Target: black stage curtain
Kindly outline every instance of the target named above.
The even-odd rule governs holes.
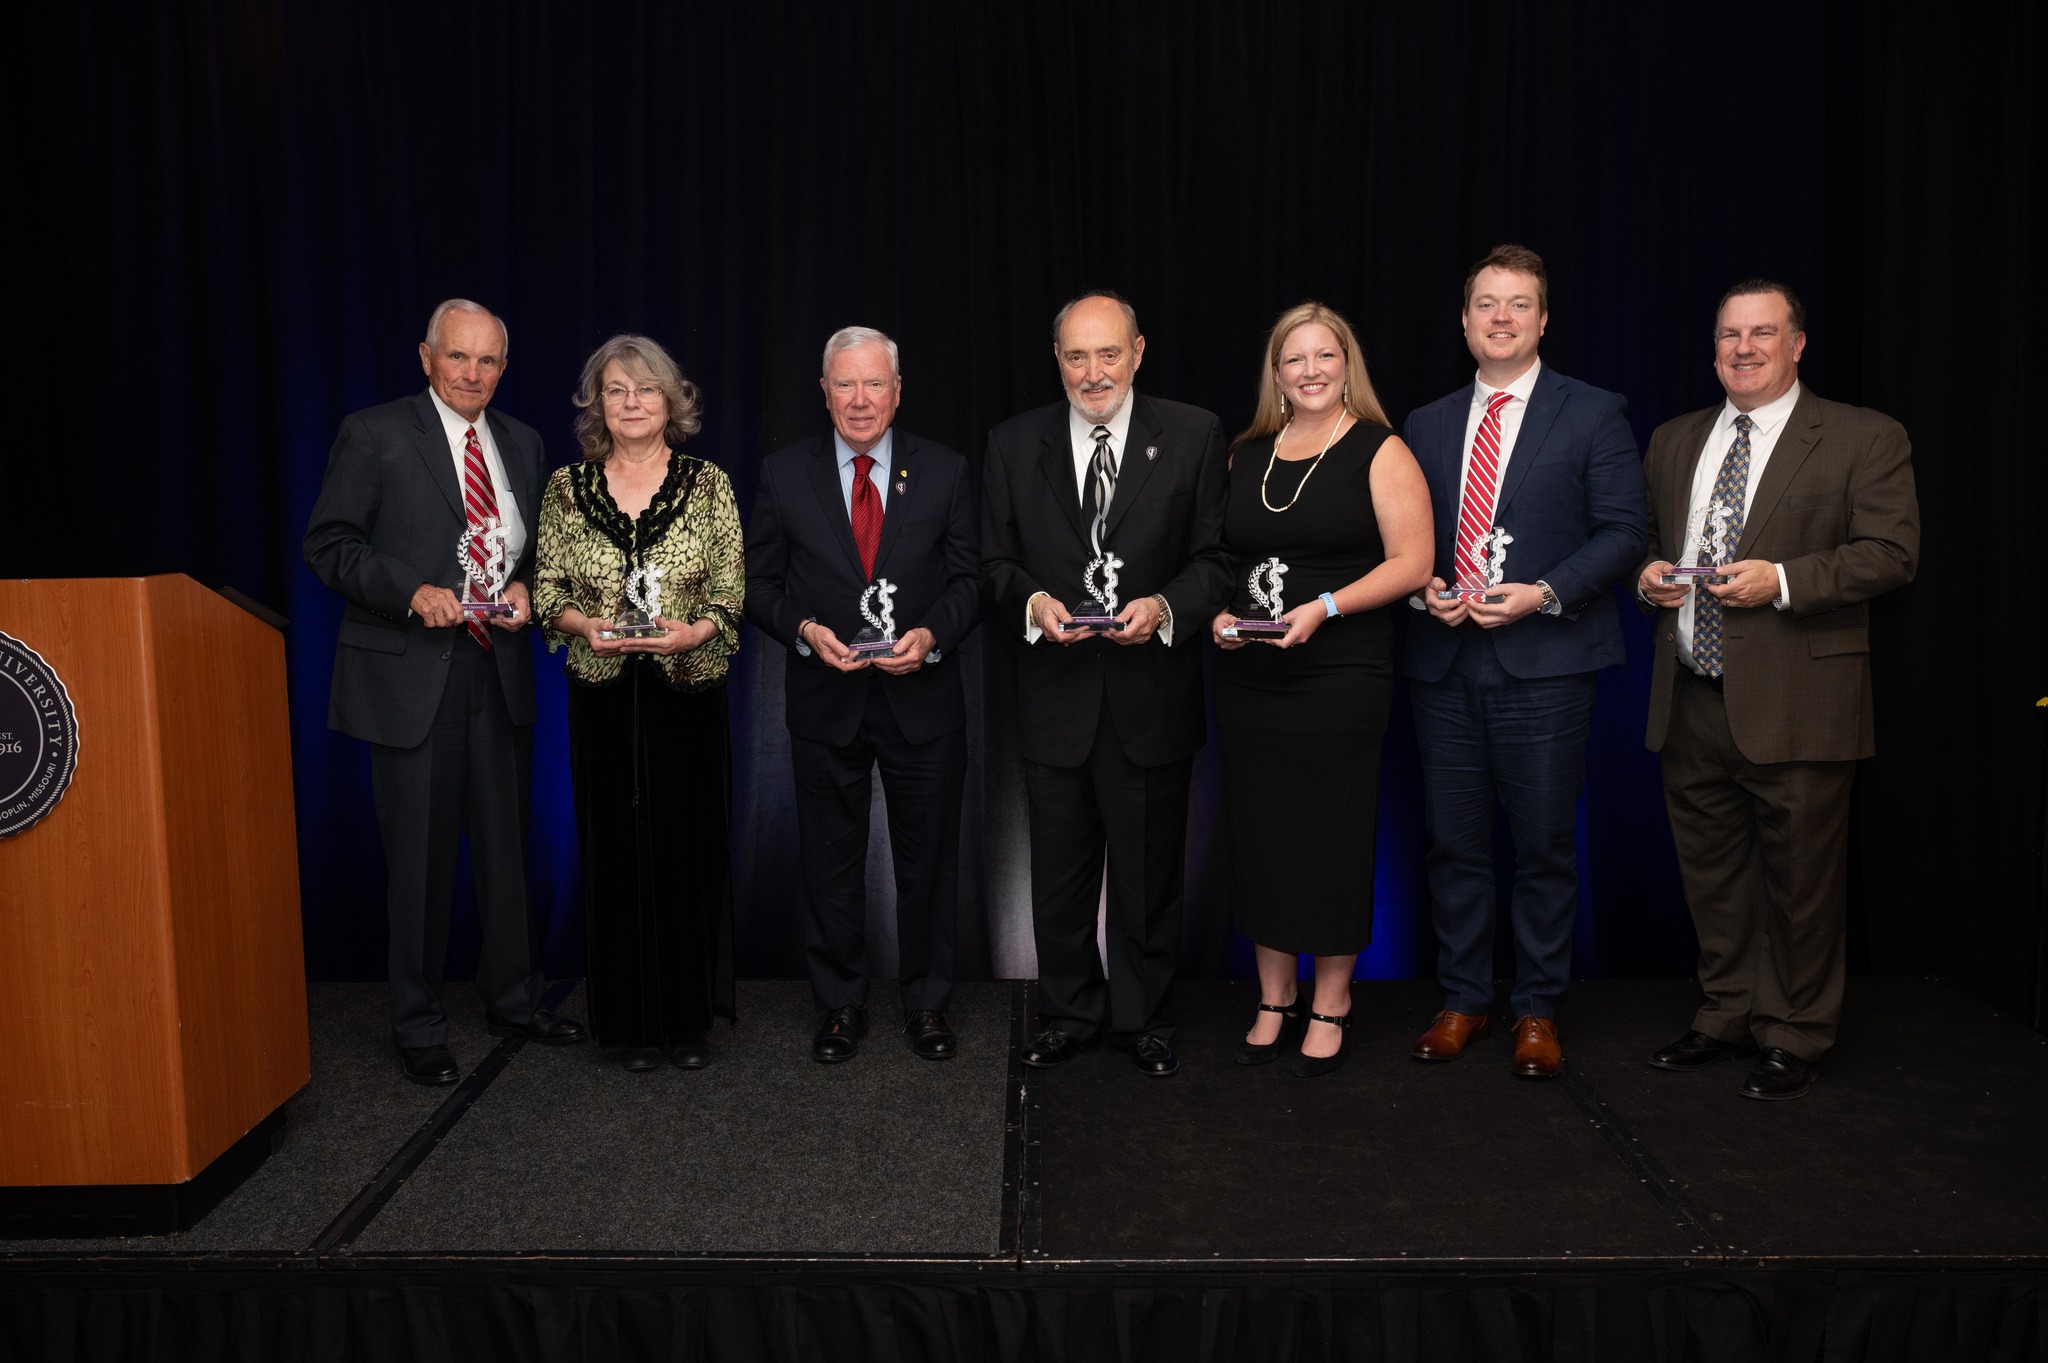
[[[1465,266],[1503,239],[1539,248],[1552,270],[1548,363],[1628,396],[1637,432],[1716,399],[1708,338],[1713,304],[1729,282],[1758,272],[1791,281],[1808,300],[1810,386],[1899,416],[1914,434],[1926,533],[1920,580],[1876,611],[1880,753],[1861,774],[1853,960],[1860,969],[1941,972],[2041,1024],[2044,615],[2034,598],[2044,491],[2029,316],[2042,284],[2042,9],[2024,1],[1941,13],[1910,2],[1720,8],[1623,4],[908,5],[283,6],[200,1],[160,7],[85,2],[50,12],[4,55],[15,226],[38,234],[18,255],[16,455],[0,570],[19,577],[183,572],[287,612],[309,968],[319,978],[380,973],[379,871],[363,751],[322,726],[337,602],[300,566],[297,545],[340,416],[421,387],[413,346],[435,300],[470,295],[504,313],[514,344],[498,405],[542,429],[557,463],[570,458],[568,394],[583,355],[611,332],[642,330],[667,342],[708,395],[699,451],[727,467],[747,508],[758,456],[822,423],[814,376],[823,337],[856,320],[894,333],[906,355],[904,426],[975,454],[995,420],[1058,396],[1046,326],[1057,303],[1084,286],[1114,286],[1135,300],[1149,343],[1141,386],[1245,420],[1269,319],[1305,295],[1325,299],[1360,324],[1377,385],[1396,417],[1470,378],[1455,319]],[[1648,629],[1632,615],[1631,665],[1602,676],[1586,817],[1581,973],[1685,973],[1693,951],[1642,723]],[[741,970],[801,974],[778,659],[752,635],[733,682]],[[1021,799],[1001,677],[989,677],[968,821],[966,966],[1001,971],[1023,949]],[[1429,973],[1412,737],[1398,711],[1386,768],[1379,933],[1367,974]],[[578,963],[574,859],[555,681],[538,764],[534,870],[557,972]],[[1206,845],[1216,809],[1213,745],[1197,797],[1186,968],[1209,974],[1244,968]],[[29,413],[56,417],[30,444]]]
[[[137,1358],[235,1363],[369,1361],[521,1363],[563,1359],[873,1363],[1289,1363],[1710,1363],[1768,1359],[1778,1363],[2012,1363],[2039,1358],[2044,1347],[2041,1275],[2015,1272],[1953,1274],[1810,1270],[1227,1275],[1212,1273],[1018,1274],[1001,1264],[986,1271],[914,1276],[812,1272],[799,1275],[536,1270],[501,1273],[431,1268],[128,1273],[19,1273],[0,1283],[0,1338],[45,1363],[86,1363]]]

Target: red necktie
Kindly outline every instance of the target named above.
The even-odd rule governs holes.
[[[1459,518],[1454,562],[1455,586],[1485,585],[1487,568],[1480,560],[1480,542],[1492,529],[1496,507],[1502,426],[1500,413],[1513,396],[1505,390],[1494,393],[1477,431],[1469,461]]]
[[[496,519],[498,511],[494,490],[474,426],[466,430],[464,469],[464,492],[469,534],[466,551],[480,573],[485,568],[486,557],[481,540],[485,519]],[[467,629],[479,645],[488,651],[493,646],[488,630],[478,617],[466,616]],[[469,587],[465,584],[463,599],[472,599]]]
[[[865,575],[872,580],[883,520],[883,511],[878,493],[869,477],[876,461],[866,453],[854,456],[854,479],[851,501],[852,530]]]

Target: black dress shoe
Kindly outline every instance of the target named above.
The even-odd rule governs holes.
[[[459,1068],[449,1049],[443,1043],[417,1047],[397,1046],[403,1074],[410,1081],[425,1085],[445,1085],[455,1083],[459,1076]]]
[[[935,1010],[912,1010],[906,1014],[904,1034],[913,1053],[924,1060],[942,1060],[952,1058],[956,1052],[956,1038],[942,1014]]]
[[[1025,1064],[1037,1068],[1051,1068],[1067,1062],[1085,1048],[1086,1043],[1056,1028],[1046,1027],[1025,1048],[1022,1057]]]
[[[649,1072],[659,1067],[663,1058],[662,1051],[655,1047],[634,1047],[626,1050],[621,1059],[622,1068],[632,1072]]]
[[[1132,1047],[1133,1060],[1139,1070],[1152,1077],[1168,1077],[1177,1072],[1178,1064],[1177,1056],[1169,1042],[1163,1038],[1148,1034],[1139,1037]]]
[[[1275,1041],[1263,1045],[1241,1040],[1233,1050],[1233,1059],[1239,1065],[1254,1065],[1270,1063],[1284,1051],[1297,1044],[1306,1028],[1310,999],[1297,982],[1296,1000],[1284,1006],[1260,1003],[1257,1010],[1281,1014],[1282,1019]]]
[[[867,1020],[864,1008],[856,1004],[827,1010],[810,1047],[812,1058],[821,1063],[835,1063],[851,1059],[857,1054],[859,1041],[867,1034]]]
[[[1689,1072],[1704,1069],[1740,1054],[1754,1053],[1754,1047],[1747,1041],[1725,1041],[1694,1030],[1689,1030],[1683,1037],[1661,1048],[1650,1057],[1648,1063],[1657,1068],[1678,1072]]]
[[[1348,1039],[1349,1015],[1333,1016],[1310,1011],[1306,1017],[1311,1021],[1320,1022],[1339,1028],[1339,1048],[1329,1056],[1320,1057],[1307,1055],[1298,1050],[1291,1058],[1289,1066],[1291,1073],[1300,1078],[1315,1078],[1333,1072],[1341,1066],[1346,1043]]]
[[[517,1037],[540,1044],[557,1045],[575,1044],[585,1040],[588,1032],[582,1023],[558,1016],[546,1010],[536,1010],[526,1023],[513,1023],[497,1018],[487,1018],[487,1029],[490,1035],[501,1037]]]
[[[683,1037],[676,1044],[671,1053],[672,1062],[679,1068],[695,1070],[709,1067],[714,1059],[705,1035],[696,1034]]]
[[[1816,1067],[1778,1047],[1765,1047],[1739,1090],[1743,1097],[1762,1100],[1788,1100],[1803,1097],[1811,1089]]]

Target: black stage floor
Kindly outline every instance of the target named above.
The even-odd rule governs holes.
[[[1360,983],[1345,1067],[1320,1081],[1229,1060],[1256,996],[1247,984],[1184,984],[1176,994],[1181,1074],[1153,1081],[1105,1047],[1049,1073],[1021,1066],[1029,989],[1009,982],[961,986],[953,1013],[963,1053],[944,1065],[917,1061],[900,1042],[893,999],[873,1009],[874,1031],[854,1063],[824,1067],[808,1060],[808,988],[796,982],[743,983],[738,1028],[719,1028],[712,1069],[629,1074],[598,1051],[491,1040],[469,1019],[450,1038],[468,1074],[453,1091],[404,1084],[384,1042],[381,985],[312,987],[313,1082],[288,1105],[282,1148],[190,1233],[118,1240],[0,1240],[0,1357],[208,1357],[196,1340],[240,1341],[223,1356],[460,1357],[522,1336],[582,1341],[587,1356],[934,1357],[1809,1357],[1898,1357],[2041,1357],[2048,1346],[2048,1040],[1930,978],[1852,980],[1844,1041],[1806,1100],[1768,1105],[1738,1098],[1741,1062],[1691,1076],[1650,1070],[1643,1056],[1684,1028],[1693,997],[1688,981],[1608,980],[1577,984],[1561,1021],[1569,1073],[1547,1084],[1514,1079],[1500,1032],[1453,1065],[1416,1065],[1406,1050],[1437,1002],[1430,982]],[[761,1347],[712,1349],[739,1314]],[[635,1294],[661,1304],[652,1323],[623,1324]],[[1748,1339],[1769,1351],[1725,1353],[1715,1342]],[[1604,1329],[1606,1346],[1565,1347]]]

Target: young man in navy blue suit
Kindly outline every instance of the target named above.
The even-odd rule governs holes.
[[[953,451],[892,426],[902,391],[897,344],[877,330],[849,326],[827,340],[821,382],[834,430],[778,450],[764,461],[748,541],[747,618],[791,651],[785,675],[786,714],[796,786],[800,851],[809,897],[807,959],[821,1021],[812,1043],[812,1058],[827,1063],[852,1059],[867,1029],[866,880],[871,771],[879,766],[885,792],[896,882],[899,971],[906,1041],[919,1057],[938,1061],[954,1055],[957,1041],[944,1016],[952,985],[961,803],[966,759],[966,710],[957,649],[979,619],[977,509],[965,460]],[[888,652],[858,656],[851,647],[867,625],[863,612],[894,622],[896,641]]]
[[[1547,321],[1547,282],[1540,256],[1521,246],[1500,246],[1474,266],[1464,285],[1463,334],[1478,367],[1474,382],[1411,414],[1404,431],[1429,483],[1436,523],[1438,575],[1416,604],[1404,656],[1424,776],[1429,878],[1445,1005],[1413,1048],[1418,1061],[1452,1060],[1492,1030],[1495,890],[1492,845],[1496,800],[1506,812],[1517,854],[1511,913],[1518,968],[1509,1001],[1514,1024],[1513,1073],[1528,1078],[1553,1078],[1563,1067],[1555,1015],[1568,979],[1577,894],[1575,813],[1595,692],[1594,670],[1623,662],[1624,648],[1610,587],[1639,563],[1647,541],[1646,501],[1637,445],[1625,417],[1625,400],[1544,368],[1536,353]],[[1498,574],[1498,584],[1441,599],[1448,585],[1475,586]]]

